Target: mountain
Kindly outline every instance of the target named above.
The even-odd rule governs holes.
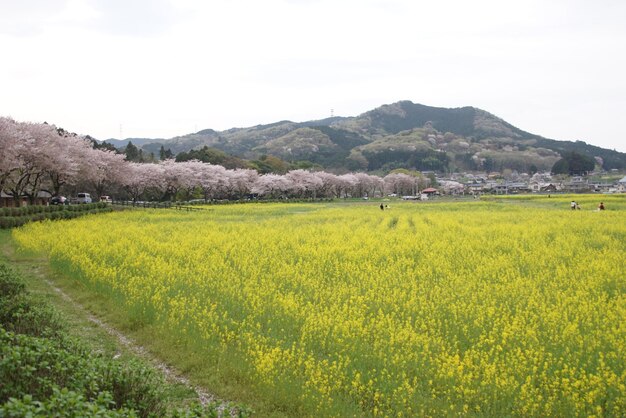
[[[356,170],[387,171],[397,168],[444,171],[469,170],[487,171],[509,169],[527,172],[535,170],[549,170],[564,152],[574,151],[594,158],[606,169],[626,169],[626,154],[593,146],[581,141],[559,141],[545,138],[522,130],[486,111],[474,107],[448,108],[433,107],[405,101],[381,106],[355,117],[336,117],[304,122],[282,121],[266,125],[217,131],[209,129],[169,139],[132,139],[133,143],[147,152],[158,154],[161,145],[175,153],[185,152],[207,146],[240,158],[257,159],[265,155],[272,155],[291,162],[305,161],[336,171]]]
[[[113,145],[117,148],[122,148],[128,145],[129,142],[132,142],[136,146],[140,147],[144,145],[160,141],[167,141],[161,138],[157,139],[151,138],[133,138],[117,139],[111,138],[104,141]]]

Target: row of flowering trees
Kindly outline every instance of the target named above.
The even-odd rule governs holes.
[[[18,199],[26,195],[33,202],[41,190],[57,196],[65,186],[82,183],[96,191],[104,190],[118,168],[124,166],[124,157],[113,152],[102,151],[94,149],[89,141],[74,134],[70,134],[52,125],[35,123],[17,122],[9,118],[0,118],[0,191]]]
[[[132,199],[137,200],[144,196],[149,196],[155,199],[168,200],[177,195],[187,200],[199,194],[207,201],[217,199],[240,199],[250,195],[255,195],[270,198],[314,198],[357,197],[381,195],[385,193],[414,194],[427,183],[428,179],[401,173],[390,174],[383,178],[365,173],[352,173],[337,175],[321,171],[313,172],[299,169],[290,171],[284,175],[272,174],[259,175],[257,171],[249,169],[227,169],[221,166],[204,163],[199,161],[177,162],[166,160],[156,164],[126,163],[118,180]]]
[[[130,199],[137,200],[144,198],[170,200],[178,196],[187,199],[200,195],[206,200],[230,198],[243,198],[251,194],[269,198],[299,197],[304,198],[339,197],[347,196],[360,197],[387,193],[416,194],[418,190],[426,186],[428,179],[403,173],[390,174],[383,178],[365,173],[352,173],[340,175],[324,172],[311,172],[304,170],[293,170],[283,175],[273,174],[259,175],[255,170],[247,169],[230,170],[218,165],[207,164],[198,161],[178,162],[167,160],[156,163],[136,163],[126,161],[122,154],[94,148],[92,143],[84,138],[47,124],[17,122],[9,118],[0,118],[0,191],[18,199],[26,195],[32,202],[40,191],[46,191],[53,195],[80,187],[85,191],[94,191],[96,196],[111,194],[112,190],[123,190]]]

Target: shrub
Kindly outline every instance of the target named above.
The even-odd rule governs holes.
[[[162,408],[160,400],[162,381],[151,371],[137,363],[122,364],[91,353],[90,349],[67,337],[55,339],[45,338],[13,333],[0,329],[0,380],[7,383],[0,388],[0,401],[5,401],[12,397],[19,397],[26,393],[31,395],[36,399],[44,399],[50,397],[56,388],[66,388],[80,393],[90,400],[98,397],[101,391],[105,391],[111,394],[115,407],[120,408],[124,407],[137,410],[142,416],[159,413]]]
[[[15,273],[4,264],[0,264],[0,303],[0,311],[4,306],[7,300],[16,297],[16,296],[25,292],[25,285],[22,280],[17,277]]]
[[[137,362],[120,363],[93,353],[90,348],[73,339],[66,333],[64,323],[50,306],[34,299],[27,294],[24,282],[17,274],[0,262],[0,383],[0,403],[7,402],[0,410],[0,416],[15,416],[15,409],[34,405],[38,408],[43,408],[47,401],[36,403],[32,400],[52,399],[60,394],[68,395],[70,390],[91,402],[107,394],[110,407],[135,409],[140,416],[163,415],[163,404],[160,398],[164,384],[161,377]]]
[[[117,410],[108,409],[113,402],[110,395],[106,392],[102,392],[92,401],[87,401],[81,394],[65,389],[61,389],[55,388],[51,397],[43,401],[35,401],[31,395],[25,395],[20,399],[12,398],[5,404],[0,407],[0,416],[15,417],[59,417],[63,416],[72,417],[90,416],[105,417],[133,417],[137,416],[135,412],[125,408]]]
[[[58,335],[64,328],[60,319],[49,305],[35,302],[28,297],[25,291],[25,285],[20,277],[5,265],[0,263],[0,324],[5,330],[37,336],[51,336]]]
[[[15,226],[15,218],[11,216],[7,216],[7,217],[0,218],[0,227],[3,227],[1,228],[6,229],[11,228]]]

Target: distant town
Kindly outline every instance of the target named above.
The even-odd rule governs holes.
[[[441,192],[447,194],[512,194],[535,193],[626,193],[626,176],[621,177],[617,170],[613,173],[607,172],[592,172],[587,175],[575,176],[554,175],[549,172],[530,174],[509,171],[504,173],[456,173],[449,176],[436,178]],[[428,176],[430,172],[424,172]]]

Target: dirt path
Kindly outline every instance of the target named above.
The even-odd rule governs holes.
[[[201,388],[197,386],[192,385],[190,381],[175,369],[162,362],[153,356],[142,346],[137,344],[132,340],[114,328],[97,318],[74,301],[71,297],[49,280],[44,278],[45,283],[62,297],[66,301],[72,303],[88,320],[101,328],[116,339],[120,345],[122,345],[134,354],[147,360],[156,368],[162,372],[168,380],[187,386],[195,391],[202,405],[206,405],[210,402],[214,402],[219,401],[217,397]],[[119,357],[120,352],[113,357],[115,358]]]
[[[3,233],[0,237],[0,251],[8,263],[22,270],[26,267],[29,273],[43,281],[51,289],[67,302],[71,304],[78,313],[89,321],[93,323],[110,335],[117,341],[119,345],[124,347],[133,354],[145,360],[161,372],[168,381],[180,384],[193,390],[196,394],[201,404],[206,405],[211,402],[221,403],[220,416],[228,408],[227,403],[200,387],[193,385],[181,372],[159,360],[143,347],[113,327],[96,317],[66,293],[48,278],[42,264],[47,262],[47,259],[22,261],[10,242],[11,238]],[[118,351],[113,358],[117,358],[122,354]]]

